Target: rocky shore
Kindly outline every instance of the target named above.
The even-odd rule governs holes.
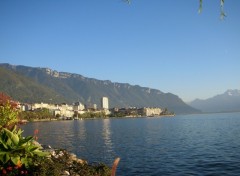
[[[46,151],[50,153],[50,157],[48,158],[46,162],[39,166],[38,165],[37,171],[39,175],[46,175],[67,176],[110,176],[110,175],[114,176],[116,171],[117,164],[115,162],[113,165],[113,169],[106,165],[102,163],[89,164],[87,161],[80,159],[74,154],[67,151],[63,149],[55,149],[51,148],[51,146],[42,145],[44,151]]]

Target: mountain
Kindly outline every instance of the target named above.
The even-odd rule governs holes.
[[[178,114],[181,113],[197,113],[200,111],[193,108],[186,104],[177,96],[171,93],[164,93],[159,90],[143,87],[136,85],[132,85],[125,83],[115,83],[108,80],[99,80],[82,76],[82,75],[56,71],[48,68],[38,68],[23,66],[16,66],[8,64],[0,64],[0,82],[4,81],[0,85],[0,90],[8,94],[13,98],[23,102],[44,102],[63,103],[61,102],[70,103],[78,101],[88,105],[95,103],[100,106],[100,98],[104,96],[109,97],[110,107],[126,107],[130,106],[135,107],[165,107]]]
[[[217,95],[211,98],[204,100],[197,99],[188,104],[195,108],[199,109],[203,112],[239,112],[240,110],[240,90],[228,90],[224,93],[219,95]]]
[[[61,96],[57,96],[58,94],[53,90],[47,87],[43,86],[32,80],[21,75],[16,73],[16,72],[0,67],[0,92],[4,92],[6,93],[16,100],[23,102],[29,103],[34,102],[37,100],[39,102],[46,102],[46,99],[49,103],[49,97],[53,97],[53,96],[57,97],[56,101],[61,102],[67,101],[66,100],[65,98]]]

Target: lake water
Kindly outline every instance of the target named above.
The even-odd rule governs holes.
[[[221,114],[187,115],[177,116],[170,118],[168,117],[156,118],[157,117],[145,118],[114,119],[94,120],[64,121],[50,122],[39,122],[29,123],[21,127],[25,130],[23,135],[32,135],[35,129],[39,129],[39,142],[43,144],[47,144],[57,148],[64,148],[74,153],[79,157],[87,160],[90,162],[104,162],[111,166],[116,156],[121,158],[117,171],[117,176],[126,176],[135,175],[139,176],[158,175],[240,175],[240,113],[224,113]]]

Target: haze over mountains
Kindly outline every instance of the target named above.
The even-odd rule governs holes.
[[[115,83],[108,80],[99,80],[85,77],[81,75],[77,74],[55,71],[48,68],[37,68],[25,66],[16,66],[8,64],[0,64],[0,91],[5,92],[13,98],[19,101],[31,103],[36,102],[61,103],[64,102],[71,103],[79,101],[85,104],[92,104],[96,103],[100,107],[100,98],[104,96],[108,96],[110,103],[110,107],[157,107],[168,108],[170,112],[171,110],[178,114],[183,113],[199,113],[200,111],[191,107],[185,103],[177,96],[171,93],[164,93],[159,90],[143,87],[136,85],[132,85],[125,83]]]
[[[189,105],[195,108],[199,109],[203,112],[209,113],[207,112],[240,112],[240,90],[234,89],[236,90],[228,90],[222,94],[214,96],[214,97],[203,100],[197,99],[189,103]]]

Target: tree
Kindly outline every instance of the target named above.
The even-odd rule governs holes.
[[[220,0],[220,6],[221,10],[220,11],[220,15],[221,19],[223,19],[227,16],[226,15],[224,11],[224,0]],[[203,12],[202,11],[203,0],[199,0],[199,13]]]
[[[226,0],[220,0],[220,6],[221,10],[220,11],[220,15],[221,19],[225,19],[223,18],[226,17],[226,15],[224,11],[224,1]],[[199,8],[198,12],[201,13],[202,11],[203,0],[199,0]],[[122,0],[128,3],[129,5],[131,1],[131,0]]]
[[[17,105],[17,103],[11,99],[12,98],[2,92],[0,92],[0,106],[5,106],[8,102],[10,104],[11,108],[16,109]]]
[[[18,116],[18,112],[16,108],[17,108],[17,103],[12,100],[11,99],[11,98],[3,93],[0,93],[0,128],[5,127],[9,128],[10,127],[15,124],[19,121]]]

